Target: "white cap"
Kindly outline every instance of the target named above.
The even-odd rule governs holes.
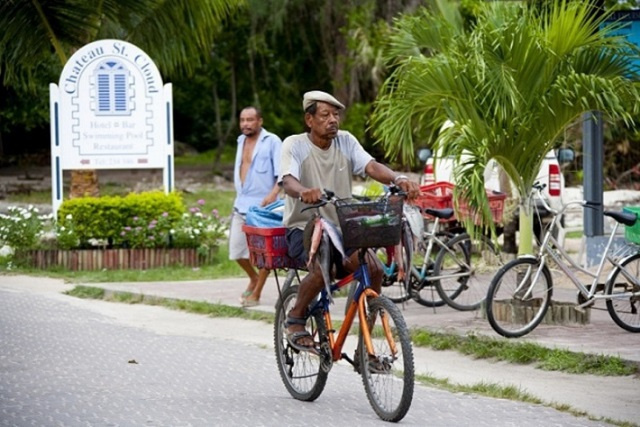
[[[303,110],[305,110],[315,102],[324,102],[334,106],[340,109],[345,109],[345,106],[341,103],[334,97],[326,92],[320,91],[314,90],[316,91],[310,91],[305,93],[303,97]]]

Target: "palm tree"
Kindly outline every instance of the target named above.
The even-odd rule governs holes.
[[[481,4],[474,22],[466,29],[460,11],[454,3],[438,0],[434,11],[423,9],[419,15],[399,18],[390,42],[389,55],[395,68],[378,98],[372,124],[376,136],[389,151],[409,160],[413,154],[414,138],[427,136],[447,120],[453,121],[453,127],[436,138],[435,148],[458,158],[456,198],[464,197],[483,214],[485,222],[489,223],[490,216],[484,188],[483,171],[490,160],[495,159],[511,180],[520,197],[520,254],[532,252],[532,212],[525,200],[531,189],[545,154],[551,150],[565,127],[587,111],[597,110],[630,124],[638,109],[639,94],[632,80],[638,75],[631,62],[638,57],[638,49],[621,38],[611,36],[612,25],[602,27],[607,14],[597,16],[588,2],[555,1],[541,11],[518,2],[493,2]]]
[[[37,69],[52,63],[52,56],[58,57],[59,65],[58,75],[73,52],[89,42],[109,38],[124,40],[136,45],[145,51],[154,61],[165,75],[191,74],[202,61],[206,60],[216,34],[225,18],[245,0],[112,0],[90,1],[68,0],[37,0],[29,1],[5,0],[0,5],[0,71],[4,84],[19,87],[34,87]],[[98,194],[98,183],[96,171],[71,171],[71,197]]]

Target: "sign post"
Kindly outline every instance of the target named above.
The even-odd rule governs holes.
[[[51,139],[52,186],[52,209],[55,219],[63,198],[63,171],[89,169],[162,169],[165,193],[173,190],[174,175],[173,170],[174,156],[173,135],[172,90],[171,84],[163,84],[159,71],[147,54],[132,44],[118,40],[100,40],[84,46],[71,57],[63,69],[58,85],[50,83]]]
[[[598,262],[607,242],[608,237],[604,235],[603,196],[604,189],[603,184],[604,139],[603,132],[603,113],[591,111],[583,114],[583,167],[584,175],[583,184],[585,200],[600,204],[599,209],[592,209],[584,208],[584,222],[583,226],[586,242],[586,265],[593,265]],[[620,24],[617,28],[610,35],[626,37],[627,41],[640,47],[640,10],[626,10],[613,12],[604,25],[615,23]],[[640,68],[640,61],[635,60],[633,65]]]

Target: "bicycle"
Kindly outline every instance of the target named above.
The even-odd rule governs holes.
[[[328,195],[318,204],[304,209],[316,209],[329,203],[334,204],[339,215],[345,246],[357,249],[360,264],[355,272],[323,288],[318,298],[310,304],[306,318],[306,328],[316,343],[317,351],[301,351],[292,346],[287,337],[287,314],[295,304],[299,288],[297,284],[286,284],[277,303],[274,330],[274,344],[279,373],[288,392],[296,399],[304,401],[313,401],[321,395],[334,362],[344,359],[361,375],[368,400],[378,416],[387,421],[399,421],[406,415],[412,402],[414,383],[414,366],[412,346],[408,329],[400,311],[388,298],[378,294],[372,289],[366,257],[370,245],[380,246],[396,244],[399,238],[399,229],[402,199],[384,198],[373,202],[353,203],[335,198],[331,192],[325,191]],[[331,294],[356,280],[357,284],[342,325],[338,330],[334,329],[330,312]],[[357,314],[358,320],[359,336],[354,361],[341,351]],[[318,253],[328,250],[329,238],[325,229]],[[314,227],[319,227],[323,219],[316,213]],[[293,280],[297,275],[290,272],[286,278]]]
[[[640,248],[630,245],[624,246],[618,251],[612,251],[612,245],[619,225],[633,226],[637,221],[636,213],[604,211],[604,215],[616,220],[595,272],[582,267],[564,250],[553,235],[554,228],[568,207],[575,204],[579,204],[587,208],[598,208],[600,205],[584,201],[575,201],[567,203],[559,210],[552,209],[540,195],[543,185],[535,184],[529,198],[530,203],[534,197],[554,216],[546,231],[536,254],[523,256],[510,262],[497,272],[489,287],[486,300],[486,315],[491,326],[500,335],[511,338],[523,336],[535,329],[543,320],[550,304],[553,293],[553,282],[549,266],[550,261],[554,262],[560,270],[578,289],[578,299],[575,309],[582,310],[591,306],[598,300],[604,300],[610,316],[619,327],[631,332],[640,332]],[[600,280],[606,260],[612,264],[613,269],[602,286]],[[573,271],[578,271],[592,278],[591,284],[585,286]]]
[[[382,285],[395,290],[393,302],[403,302],[411,298],[423,306],[432,307],[439,307],[446,304],[459,311],[469,311],[478,309],[485,299],[488,285],[493,273],[503,264],[501,253],[489,238],[483,235],[473,237],[467,233],[455,234],[439,230],[440,221],[450,219],[454,213],[453,208],[437,209],[425,208],[424,213],[434,218],[431,228],[421,231],[414,260],[422,260],[419,265],[409,257],[409,271],[408,280],[398,281],[395,261],[385,268],[385,278]]]
[[[403,213],[401,221],[401,233],[399,245],[375,248],[377,258],[381,261],[383,272],[383,279],[381,293],[395,303],[403,303],[411,298],[410,288],[411,280],[411,269],[414,247],[414,239],[422,236],[424,229],[424,222],[420,209],[414,206],[404,204],[403,207]]]

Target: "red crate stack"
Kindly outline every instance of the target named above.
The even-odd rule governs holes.
[[[414,203],[422,209],[428,208],[435,209],[453,208],[453,191],[455,187],[454,184],[447,182],[436,182],[436,183],[419,187],[421,191],[420,195]],[[441,220],[441,222],[446,221],[455,221],[455,216],[448,220]],[[433,217],[429,215],[423,214],[426,218],[433,219]]]
[[[492,217],[494,223],[501,223],[503,215],[505,201],[507,197],[505,193],[491,191],[487,190],[487,196]],[[481,220],[481,216],[473,211],[468,205],[465,200],[460,200],[458,206],[458,213],[461,220],[463,220],[473,215],[475,224],[480,224]]]

